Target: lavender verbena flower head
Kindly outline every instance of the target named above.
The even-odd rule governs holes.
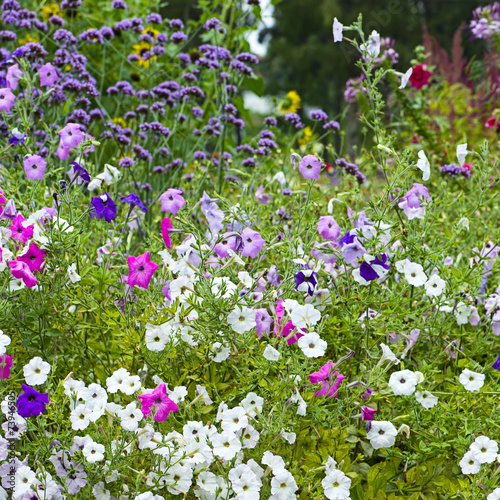
[[[300,116],[296,113],[287,113],[284,118],[284,120],[294,125],[296,129],[300,129],[304,128],[304,124],[301,121]]]
[[[119,10],[119,9],[123,10],[127,10],[128,8],[128,7],[124,0],[113,0],[111,5],[113,9]]]
[[[340,124],[336,121],[333,120],[329,121],[323,125],[323,129],[328,130],[333,130],[337,131],[340,130]]]
[[[466,178],[470,178],[472,174],[471,167],[470,169],[470,164],[465,163],[461,166],[454,163],[442,166],[440,170],[441,173],[454,177],[460,175]]]
[[[476,8],[473,13],[473,20],[468,25],[474,39],[486,39],[496,35],[500,34],[500,3],[494,2],[493,4],[483,7]]]
[[[364,86],[365,77],[366,76],[362,75],[358,77],[350,79],[346,82],[346,89],[344,93],[344,98],[347,103],[353,103],[357,102],[361,94],[368,94],[365,85]]]
[[[48,393],[39,393],[32,388],[24,384],[22,384],[23,393],[18,398],[15,405],[17,406],[19,415],[25,418],[33,416],[38,416],[44,412],[49,401],[48,397]]]
[[[222,24],[220,20],[216,18],[210,18],[204,25],[204,29],[208,31],[209,30],[213,29],[217,29]]]
[[[359,169],[356,164],[348,162],[343,158],[336,160],[336,165],[340,167],[344,172],[353,175],[357,179],[360,184],[362,184],[366,181],[366,177]]]
[[[398,206],[402,209],[409,220],[416,218],[422,219],[424,217],[425,209],[425,203],[431,201],[427,188],[421,184],[415,182],[413,186],[400,200]]]
[[[320,110],[315,110],[310,112],[310,118],[317,121],[323,122],[327,122],[328,118],[328,116],[324,111]]]

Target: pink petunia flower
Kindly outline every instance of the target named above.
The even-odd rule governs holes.
[[[151,279],[155,271],[159,266],[153,262],[151,262],[149,252],[147,252],[137,257],[129,256],[127,260],[127,263],[129,267],[129,273],[127,281],[127,285],[132,286],[137,285],[143,288],[147,289]]]
[[[339,398],[337,393],[341,383],[347,376],[342,375],[337,371],[332,371],[335,365],[331,360],[325,365],[320,370],[309,375],[309,378],[312,383],[316,383],[321,382],[322,386],[320,390],[315,393],[315,397],[321,396],[334,397]]]
[[[432,74],[431,72],[426,70],[427,65],[418,65],[413,68],[413,70],[409,80],[412,86],[413,87],[419,90],[425,85],[429,84],[429,80]]]
[[[162,234],[163,240],[168,249],[171,249],[171,239],[169,235],[169,230],[173,228],[170,218],[164,218],[161,223]]]
[[[26,227],[23,226],[23,222],[27,220],[19,214],[17,215],[9,229],[11,230],[12,238],[21,242],[24,243],[33,236],[34,225],[30,225]]]
[[[18,64],[15,64],[8,67],[6,78],[8,88],[12,90],[16,90],[18,85],[18,80],[22,77],[23,73],[19,68]]]
[[[9,267],[13,276],[18,279],[22,279],[25,285],[30,288],[34,287],[38,281],[35,277],[30,269],[26,263],[21,261],[8,261]]]
[[[375,413],[377,413],[377,410],[367,407],[362,407],[361,411],[361,415],[362,421],[370,421],[374,420]]]
[[[61,129],[58,133],[60,137],[60,144],[59,146],[69,150],[71,148],[77,148],[80,143],[84,140],[85,136],[84,132],[80,129],[80,125],[75,123],[68,123],[65,127]]]
[[[44,179],[45,170],[47,165],[47,163],[41,156],[37,155],[26,155],[23,161],[23,164],[26,174],[27,179]]]
[[[2,355],[4,356],[0,356],[0,379],[8,379],[10,375],[10,368],[12,367],[13,361],[13,357],[8,355]]]
[[[333,217],[334,216],[321,216],[317,226],[317,230],[322,236],[325,239],[333,241],[338,240],[340,236],[341,230],[339,226]]]
[[[10,89],[6,88],[2,88],[1,90],[0,88],[0,111],[4,111],[8,114],[9,114],[13,105],[15,100],[15,96]]]
[[[290,345],[297,342],[304,335],[298,331],[294,336],[288,337],[292,331],[296,328],[290,319],[286,325],[282,325],[281,321],[285,313],[283,305],[283,299],[280,299],[276,307],[275,314],[277,319],[274,323],[274,327],[273,331],[275,336],[279,336],[287,338],[287,344]]]
[[[246,227],[242,232],[241,237],[243,241],[243,248],[240,254],[245,257],[250,256],[248,257],[254,258],[258,255],[259,251],[265,246],[265,242],[258,232]]]
[[[58,76],[56,68],[50,63],[46,63],[46,64],[39,68],[40,82],[40,86],[52,86],[55,82],[59,80],[59,76]]]
[[[171,411],[178,411],[178,407],[166,394],[166,384],[161,384],[150,393],[146,394],[138,395],[141,405],[141,410],[145,419],[149,415],[151,415],[151,411],[154,405],[155,409],[154,420],[158,422],[165,421]]]
[[[36,271],[40,272],[46,255],[46,252],[38,247],[38,245],[34,242],[32,242],[28,250],[25,254],[18,256],[16,260],[23,262],[28,265],[29,269],[33,272]]]
[[[172,213],[175,216],[178,212],[186,203],[186,202],[182,195],[182,191],[174,188],[170,188],[158,198],[161,203],[161,210]]]

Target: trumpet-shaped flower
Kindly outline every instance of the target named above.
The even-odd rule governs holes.
[[[156,263],[150,261],[149,251],[137,257],[131,256],[128,257],[127,262],[129,269],[129,273],[127,281],[127,285],[132,286],[137,285],[143,288],[147,289],[151,279],[155,271],[158,267]]]
[[[141,410],[145,419],[149,415],[151,415],[153,407],[155,408],[154,420],[158,422],[165,421],[170,412],[178,411],[178,408],[174,401],[169,398],[166,393],[166,384],[161,384],[150,393],[146,394],[138,395],[141,405]]]

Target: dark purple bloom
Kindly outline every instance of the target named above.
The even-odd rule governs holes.
[[[381,268],[388,270],[390,269],[390,265],[387,262],[387,254],[381,254],[369,263],[365,261],[361,264],[360,269],[360,273],[361,277],[367,281],[372,281],[379,278],[383,276],[384,272]]]
[[[92,198],[91,202],[92,208],[91,206],[90,216],[95,217],[106,220],[108,222],[115,220],[117,208],[116,205],[109,195],[108,193],[104,192],[101,196]]]
[[[148,210],[144,205],[139,198],[139,196],[134,193],[132,193],[120,199],[124,203],[130,203],[132,209],[134,206],[138,206],[143,212],[148,212]]]
[[[296,285],[295,290],[303,292],[306,291],[311,297],[314,293],[314,290],[317,284],[318,274],[314,271],[310,269],[308,265],[303,265],[303,269],[296,274]]]
[[[339,243],[341,247],[342,246],[353,243],[355,238],[355,234],[351,234],[351,231],[349,231],[340,239]]]
[[[17,406],[19,415],[25,418],[42,414],[45,410],[46,406],[49,402],[48,393],[39,393],[32,388],[24,384],[22,384],[23,393],[18,398],[15,405]]]
[[[77,163],[73,161],[69,164],[73,166],[73,171],[75,175],[80,177],[85,181],[89,183],[91,179],[89,174],[87,170],[82,167]]]
[[[12,134],[11,138],[10,136],[8,141],[10,145],[16,146],[20,144],[20,143],[24,143],[25,140],[27,136],[28,135],[20,133],[17,129],[12,130]]]
[[[500,370],[500,354],[497,360],[492,366],[494,369],[499,370]]]

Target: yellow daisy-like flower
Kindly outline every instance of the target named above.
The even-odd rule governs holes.
[[[145,52],[150,52],[153,46],[145,41],[141,41],[140,43],[132,46],[134,51],[140,58],[135,62],[140,66],[144,66],[142,67],[148,68],[151,60],[155,60],[158,58],[155,56],[150,57],[147,59],[142,58]]]
[[[124,128],[126,127],[126,123],[124,119],[120,117],[116,117],[118,118],[113,118],[112,122],[113,121],[116,124],[120,125],[123,129]]]
[[[57,16],[61,17],[62,13],[59,4],[55,3],[51,3],[53,4],[49,4],[41,9],[40,13],[44,19],[48,19],[53,16]]]
[[[147,34],[151,36],[156,40],[157,36],[160,32],[157,30],[149,26],[143,30],[142,33],[143,34]]]
[[[31,42],[37,43],[40,41],[29,34],[26,35],[26,36],[19,40],[19,44],[22,45],[24,45]]]
[[[296,91],[292,90],[292,91],[288,92],[284,99],[280,102],[279,107],[279,111],[283,114],[292,113],[296,113],[301,107],[301,99],[299,95]]]
[[[307,145],[310,141],[312,137],[313,133],[311,127],[308,126],[303,129],[303,133],[302,137],[298,138],[297,140],[300,145],[303,146]]]

